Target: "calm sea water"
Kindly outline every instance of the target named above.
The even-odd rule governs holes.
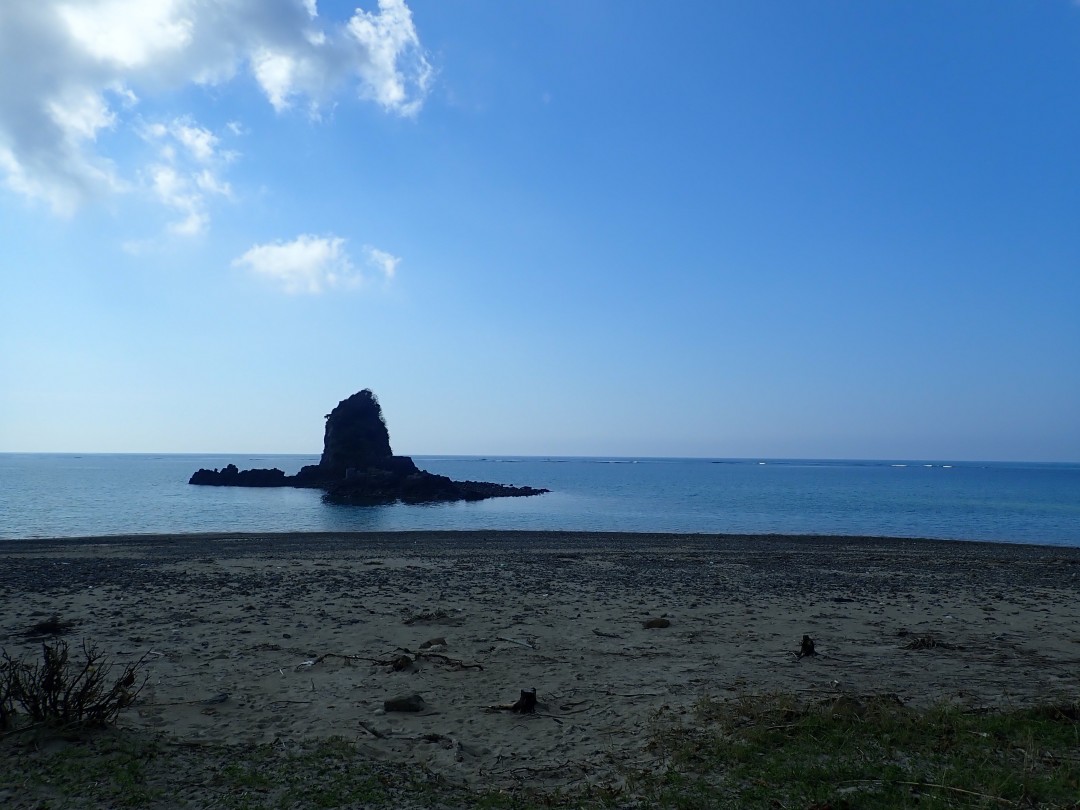
[[[359,507],[328,505],[312,490],[194,487],[185,482],[199,467],[278,467],[292,474],[317,456],[235,456],[0,454],[0,539],[155,533],[508,529],[657,532],[823,534],[916,537],[1080,546],[1080,464],[1048,464],[656,459],[414,457],[420,467],[455,478],[544,487],[553,491],[541,497],[496,499],[477,503]]]

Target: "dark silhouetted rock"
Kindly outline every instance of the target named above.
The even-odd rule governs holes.
[[[270,487],[277,487],[290,485],[288,476],[281,470],[276,468],[268,469],[253,469],[240,471],[235,465],[230,464],[221,470],[213,470],[201,469],[192,475],[189,484],[217,486]]]
[[[333,480],[345,477],[348,470],[375,467],[392,456],[388,431],[377,398],[369,389],[364,389],[339,403],[326,417],[323,452],[318,467]]]
[[[403,502],[422,503],[538,495],[549,490],[470,481],[460,482],[418,469],[410,457],[393,455],[385,422],[377,398],[370,390],[365,389],[340,402],[326,417],[323,452],[319,464],[305,466],[293,477],[278,469],[256,469],[240,471],[231,463],[221,470],[201,469],[192,475],[189,484],[213,486],[273,487],[289,486],[323,489],[325,500],[331,503],[369,505]]]
[[[398,500],[408,503],[423,503],[457,501],[475,501],[496,497],[528,496],[542,494],[549,490],[471,481],[457,482],[447,477],[420,470],[405,476],[399,476],[387,471],[373,468],[362,472],[358,471],[345,480],[325,485],[325,499],[330,503],[365,505],[394,502]]]

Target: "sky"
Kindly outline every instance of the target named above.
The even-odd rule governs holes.
[[[1080,4],[1071,0],[888,2],[881,0],[689,0],[679,4],[582,0],[352,0],[17,0],[0,4],[0,452],[320,453],[324,413],[362,387],[378,394],[397,453],[1080,461]]]

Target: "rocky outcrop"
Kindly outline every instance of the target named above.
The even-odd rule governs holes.
[[[410,457],[392,455],[388,431],[377,398],[370,390],[365,389],[340,402],[326,417],[323,452],[318,464],[303,467],[295,476],[289,476],[279,469],[239,470],[233,463],[220,470],[200,469],[190,477],[189,484],[211,486],[270,487],[290,486],[323,489],[325,500],[334,503],[372,505],[396,502],[423,503],[538,495],[549,490],[470,481],[460,482],[418,469]]]
[[[234,464],[229,464],[220,471],[201,469],[192,475],[189,484],[220,486],[267,487],[278,487],[287,485],[288,478],[282,470],[276,468],[266,469],[253,469],[240,471]]]
[[[544,493],[549,490],[472,481],[458,482],[447,477],[419,470],[412,474],[402,476],[376,469],[370,469],[364,473],[326,486],[324,498],[331,503],[366,505],[395,502],[422,503],[460,501],[475,501],[497,497],[531,496]]]
[[[342,401],[327,415],[324,437],[324,447],[319,466],[327,471],[342,477],[349,468],[362,469],[392,457],[389,434],[377,399],[369,389],[365,389]]]

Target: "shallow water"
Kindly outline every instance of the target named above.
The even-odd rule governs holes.
[[[1080,546],[1080,464],[1052,464],[855,461],[414,457],[420,467],[450,477],[550,488],[552,493],[539,497],[495,499],[476,503],[360,507],[323,504],[319,492],[308,490],[192,487],[185,482],[199,467],[278,467],[292,474],[317,456],[0,454],[0,539],[155,533],[295,531],[480,530],[490,529],[662,532],[822,534],[918,537]]]

